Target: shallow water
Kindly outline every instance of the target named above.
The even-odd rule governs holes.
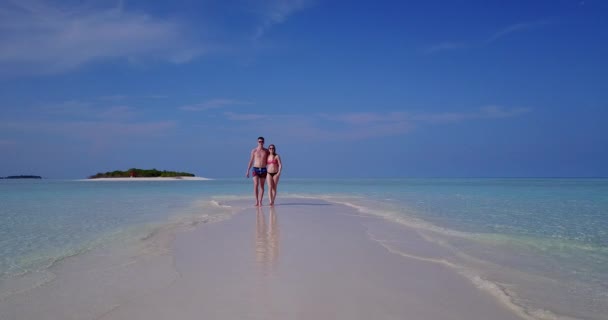
[[[481,279],[480,285],[498,284],[512,302],[520,306],[533,317],[543,319],[566,317],[603,320],[608,311],[608,189],[608,179],[337,179],[333,180],[283,179],[279,189],[278,204],[283,196],[319,197],[353,206],[367,214],[379,215],[392,222],[412,227],[430,240],[441,244],[455,254],[454,264],[473,280]],[[7,283],[31,273],[40,274],[66,257],[75,257],[94,249],[146,238],[168,225],[185,226],[229,217],[230,212],[221,207],[223,199],[250,197],[252,183],[244,178],[206,181],[162,181],[104,182],[53,180],[0,180],[0,282]],[[9,288],[0,285],[3,297]]]

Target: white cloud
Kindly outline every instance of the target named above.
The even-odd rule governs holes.
[[[185,105],[177,108],[184,111],[202,111],[221,108],[232,105],[243,105],[250,104],[250,102],[231,99],[210,99],[212,100],[205,101],[201,103],[189,105]]]
[[[253,37],[255,39],[259,39],[270,29],[275,25],[283,23],[291,15],[309,6],[311,1],[305,0],[273,0],[263,2],[265,5],[262,10],[262,21],[258,26]]]
[[[56,73],[71,70],[90,62],[106,59],[157,59],[178,63],[187,62],[203,52],[202,48],[189,42],[185,35],[185,27],[176,21],[163,20],[141,13],[132,13],[124,11],[120,6],[111,8],[105,7],[101,8],[84,5],[69,8],[58,7],[39,1],[22,1],[0,0],[0,68],[6,73]]]

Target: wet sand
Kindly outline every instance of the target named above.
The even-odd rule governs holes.
[[[190,232],[179,235],[173,244],[174,267],[177,275],[170,285],[152,290],[119,303],[98,318],[106,320],[131,319],[393,319],[522,319],[498,299],[474,286],[472,282],[441,262],[441,254],[450,254],[434,247],[415,234],[400,231],[375,218],[360,216],[355,209],[318,200],[284,199],[275,207],[249,208],[229,220],[201,226]],[[372,229],[392,238],[382,240],[397,242],[422,251],[428,260],[407,257],[390,251],[370,233]],[[235,202],[228,205],[246,205],[246,202]]]

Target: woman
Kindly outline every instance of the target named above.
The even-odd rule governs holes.
[[[282,164],[281,159],[276,152],[276,148],[274,144],[272,144],[268,147],[269,153],[267,160],[267,172],[268,176],[267,179],[269,187],[270,202],[270,206],[273,206],[275,201],[277,190],[282,168]]]

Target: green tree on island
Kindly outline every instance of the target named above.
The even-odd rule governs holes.
[[[167,171],[166,170],[160,171],[156,169],[142,169],[132,168],[125,171],[116,170],[103,173],[98,173],[95,175],[89,177],[89,179],[102,178],[112,178],[135,177],[194,177],[194,174],[185,172]]]

